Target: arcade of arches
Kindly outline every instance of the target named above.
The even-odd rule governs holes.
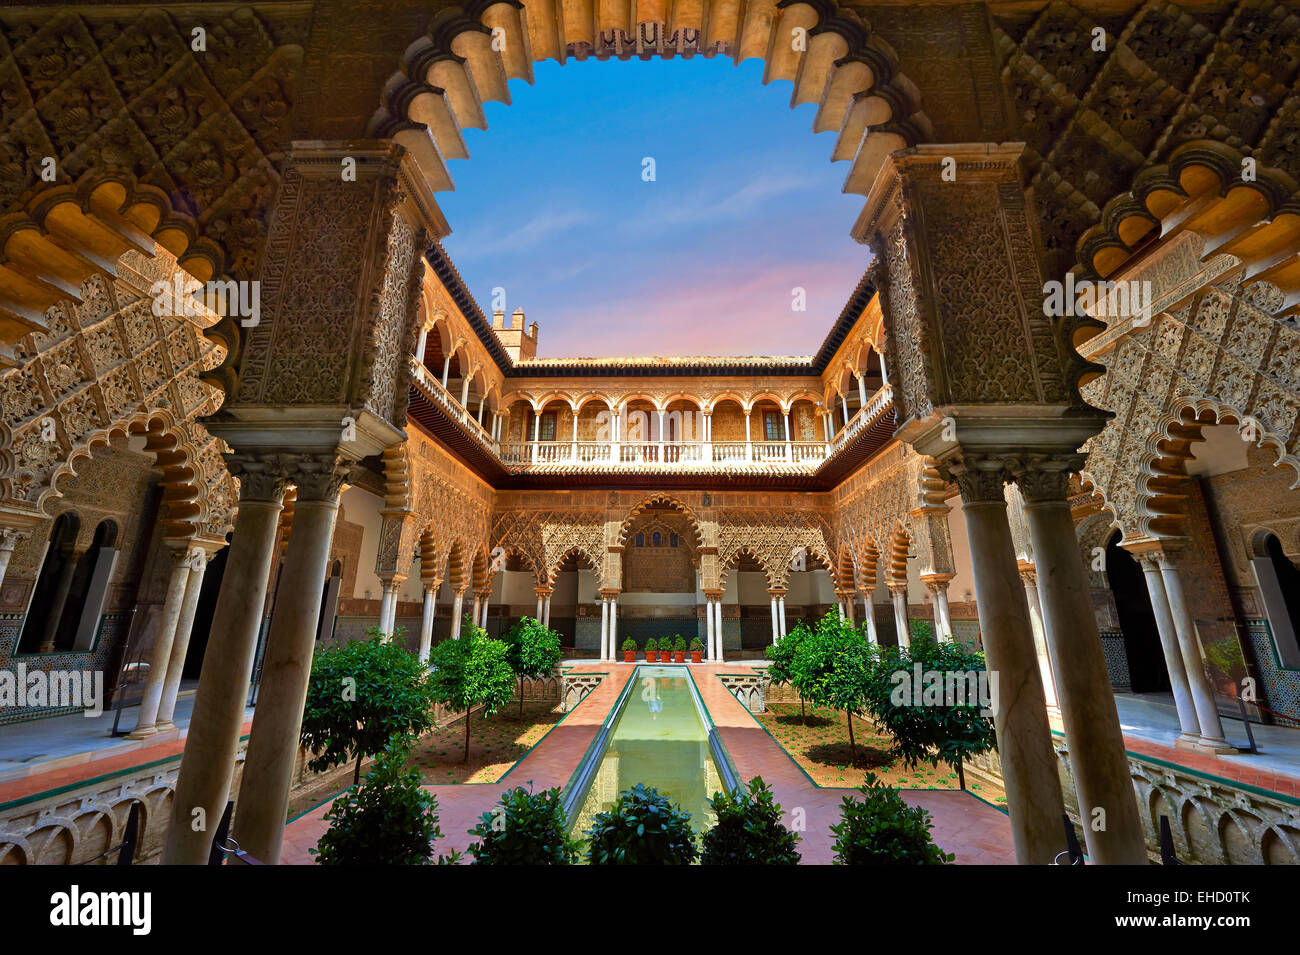
[[[997,712],[999,749],[1017,858],[1043,864],[1059,853],[1061,811],[1105,808],[1109,826],[1085,833],[1092,862],[1145,862],[1154,787],[1133,767],[1116,711],[1116,694],[1164,694],[1179,723],[1166,742],[1205,759],[1232,752],[1215,696],[1249,675],[1258,686],[1257,718],[1300,728],[1300,141],[1300,9],[1277,3],[858,3],[715,0],[702,4],[272,1],[244,5],[56,5],[0,11],[0,667],[120,672],[147,665],[135,738],[168,732],[181,690],[196,687],[180,771],[165,805],[167,862],[202,863],[209,848],[187,823],[196,806],[213,818],[236,796],[235,837],[258,858],[277,860],[312,652],[379,626],[424,656],[469,616],[495,635],[526,614],[548,621],[573,656],[612,661],[617,640],[698,635],[710,661],[752,659],[796,623],[837,608],[881,643],[906,643],[920,630],[981,647],[1016,705]],[[537,320],[481,312],[440,242],[450,231],[435,194],[452,186],[445,160],[467,158],[463,135],[539,61],[634,56],[764,58],[766,81],[790,81],[865,204],[854,226],[865,272],[814,356],[546,358]],[[1144,312],[1109,312],[1105,295],[1046,314],[1044,290],[1068,277],[1077,289],[1102,280],[1143,290]],[[231,295],[160,307],[159,285],[259,282],[260,314],[251,317]],[[1295,815],[1250,833],[1270,861],[1300,859]],[[239,785],[234,785],[247,688],[263,672]],[[805,49],[782,42],[795,29],[809,31]]]

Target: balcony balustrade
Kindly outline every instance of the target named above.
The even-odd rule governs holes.
[[[662,469],[687,471],[732,469],[812,472],[860,433],[892,411],[892,391],[885,384],[831,441],[666,441],[623,440],[577,441],[570,440],[498,442],[444,385],[417,360],[411,360],[414,386],[461,427],[465,433],[512,471],[526,472],[532,469],[561,467],[611,472]]]

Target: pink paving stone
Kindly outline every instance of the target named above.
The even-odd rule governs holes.
[[[800,850],[805,864],[830,864],[832,857],[830,825],[838,821],[841,799],[854,790],[817,788],[717,678],[717,674],[745,672],[751,668],[734,664],[710,665],[692,665],[689,670],[739,772],[747,779],[761,774],[787,812],[802,808],[808,829],[801,834]],[[589,664],[574,668],[580,672],[607,672],[611,674],[499,782],[491,784],[448,784],[427,786],[438,798],[443,839],[434,846],[438,853],[465,849],[472,840],[467,831],[495,804],[504,790],[531,780],[537,790],[566,784],[632,672],[632,667]],[[1009,822],[1003,813],[965,792],[904,790],[903,797],[909,804],[922,806],[931,813],[935,841],[946,851],[954,853],[959,864],[1013,864],[1014,860]],[[312,864],[311,850],[328,827],[322,818],[328,810],[328,803],[287,824],[281,864]]]

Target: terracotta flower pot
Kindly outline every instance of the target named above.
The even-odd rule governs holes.
[[[631,650],[625,650],[624,653],[625,662],[629,663],[633,663],[635,660],[635,651]]]
[[[685,651],[677,651],[673,650],[673,662],[678,663],[685,663]]]
[[[646,663],[653,663],[657,662],[658,656],[658,652],[654,651],[646,650]]]
[[[702,663],[702,650],[691,650],[691,662],[696,663]]]

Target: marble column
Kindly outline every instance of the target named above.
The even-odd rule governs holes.
[[[430,655],[435,613],[437,584],[425,583],[422,589],[422,610],[419,652],[419,659],[423,662],[427,662]]]
[[[617,639],[618,617],[618,598],[616,594],[610,597],[610,659],[613,660],[617,659],[618,647]]]
[[[1202,748],[1221,753],[1236,752],[1236,748],[1227,743],[1210,682],[1206,675],[1204,661],[1191,614],[1184,593],[1179,569],[1174,556],[1166,549],[1159,556],[1160,570],[1169,604],[1200,730]]]
[[[476,593],[474,596],[470,618],[474,626],[476,627],[480,626],[482,597]]]
[[[605,661],[610,659],[609,649],[610,609],[610,600],[608,596],[601,595],[601,637],[600,660]]]
[[[727,657],[727,652],[723,647],[723,600],[721,595],[714,602],[714,638],[718,645],[718,663],[722,663]]]
[[[932,597],[934,612],[934,626],[936,642],[954,642],[954,638],[949,605],[947,595],[949,583],[952,578],[946,575],[922,577],[922,582]]]
[[[295,477],[297,493],[293,523],[286,552],[279,591],[268,634],[258,700],[248,744],[233,827],[233,837],[249,854],[267,864],[278,864],[314,649],[315,627],[324,586],[341,485],[346,471],[337,458],[321,454],[299,464]]]
[[[780,629],[778,617],[778,600],[776,594],[770,595],[771,609],[772,637],[772,643],[774,644],[780,639]]]
[[[205,549],[197,548],[188,552],[187,559],[190,567],[174,637],[156,720],[157,729],[172,728],[174,711],[186,659],[195,616],[208,561],[208,555]]]
[[[784,592],[778,596],[778,614],[779,636],[784,637],[787,633],[787,625],[786,612],[784,602]]]
[[[144,688],[136,727],[126,738],[139,740],[157,733],[157,720],[178,623],[180,618],[191,564],[187,542],[164,541],[162,553],[167,564],[168,582],[163,607],[151,653],[148,677]]]
[[[549,628],[549,622],[552,596],[549,592],[545,598],[543,609],[543,618],[542,622],[545,627]]]
[[[998,697],[994,720],[1017,859],[1022,864],[1048,865],[1066,848],[1062,824],[1064,806],[1033,637],[1015,556],[1003,488],[1007,473],[995,460],[992,468],[961,460],[948,463],[961,491],[975,581],[978,613],[989,673],[998,675]]]
[[[537,604],[535,618],[539,623],[543,620],[543,615],[545,595],[543,590],[539,588],[535,590],[537,597]]]
[[[1167,597],[1157,555],[1150,553],[1137,554],[1141,566],[1148,591],[1180,725],[1180,734],[1175,743],[1179,748],[1194,748],[1200,743],[1200,727],[1186,673],[1173,618]]]
[[[391,638],[392,634],[390,619],[394,614],[394,608],[396,601],[395,585],[392,577],[381,578],[382,595],[379,613],[378,628],[386,639]]]
[[[453,601],[452,622],[451,637],[454,639],[459,639],[463,623],[462,618],[464,595],[463,590],[455,593]]]
[[[1043,621],[1040,597],[1038,592],[1036,570],[1032,564],[1019,563],[1019,568],[1025,591],[1027,606],[1031,622],[1047,706],[1052,710],[1059,710],[1054,680]]]
[[[164,864],[206,865],[213,835],[228,799],[274,553],[274,545],[282,504],[286,476],[276,463],[237,454],[229,458],[232,472],[240,479],[240,497],[231,544],[214,613],[172,805],[172,816],[162,859]]]
[[[1046,637],[1057,680],[1057,693],[1090,861],[1097,864],[1147,864],[1145,841],[1119,721],[1068,500],[1068,474],[1082,466],[1082,456],[1071,455],[1019,464],[1016,480],[1021,492],[1035,562]]]
[[[875,611],[874,604],[871,597],[871,592],[863,593],[863,606],[864,620],[866,624],[866,632],[870,643],[878,646],[879,640],[875,616]]]
[[[713,597],[706,595],[705,614],[707,658],[711,661],[716,660],[715,634],[713,612]]]
[[[908,621],[907,585],[906,581],[888,581],[887,587],[891,595],[895,621],[895,627],[898,645],[905,649],[910,647],[910,635]]]

